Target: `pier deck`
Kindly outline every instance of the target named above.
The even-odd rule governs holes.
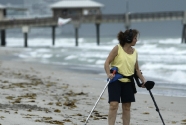
[[[104,23],[122,23],[126,25],[126,28],[129,28],[130,24],[135,22],[139,22],[156,21],[163,21],[178,20],[182,21],[183,26],[182,37],[182,43],[186,43],[186,12],[182,11],[169,11],[165,12],[158,12],[138,13],[134,13],[114,14],[110,14],[94,15],[80,16],[62,17],[65,18],[70,18],[73,20],[69,23],[74,25],[76,34],[76,42],[77,44],[78,31],[79,24],[89,23],[93,23],[97,24],[96,29],[97,27],[97,32],[99,32],[99,24]],[[4,30],[10,28],[16,28],[20,27],[21,28],[25,26],[30,27],[47,27],[51,26],[53,27],[53,31],[55,32],[55,31],[54,27],[58,25],[57,18],[58,17],[54,17],[50,16],[52,17],[47,17],[23,18],[17,18],[11,19],[5,18],[2,20],[0,20],[0,30]],[[99,45],[99,38],[97,38],[98,43]],[[99,33],[97,33],[97,36],[99,36]],[[54,33],[52,34],[55,35]],[[54,36],[52,37],[55,38]]]

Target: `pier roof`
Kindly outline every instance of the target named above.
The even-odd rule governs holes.
[[[53,8],[86,8],[99,7],[103,7],[104,5],[100,3],[96,2],[92,0],[64,0],[60,1],[56,3],[55,3],[49,7]]]

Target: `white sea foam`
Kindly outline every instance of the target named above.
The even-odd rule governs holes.
[[[186,64],[174,65],[176,64],[169,64],[155,63],[147,63],[145,64],[144,64],[140,67],[143,67],[143,69],[150,69],[154,70],[158,69],[169,70],[186,70]]]
[[[156,38],[157,39],[152,38],[154,39],[143,39],[138,41],[138,43],[143,44],[141,43],[146,43],[144,44],[148,43],[155,44],[153,43],[158,44],[167,44],[165,45],[170,44],[180,44],[181,42],[181,38],[166,38],[162,39]]]
[[[72,55],[68,55],[70,56],[65,57],[65,60],[69,60],[77,58],[77,56]]]
[[[159,40],[158,43],[165,44],[180,44],[181,38],[175,38],[173,39],[169,38],[167,39]]]
[[[40,49],[34,50],[39,53],[51,52],[51,50],[49,49],[45,49],[44,48]]]
[[[106,54],[102,53],[104,54],[97,53],[93,54],[93,53],[88,52],[86,53],[80,53],[80,55],[79,56],[87,58],[93,58],[91,57],[98,58],[104,58],[108,55]]]
[[[179,83],[182,83],[186,85],[186,73],[182,71],[178,70],[177,70],[173,72],[172,73],[169,78],[169,81],[175,81]]]
[[[173,46],[169,47],[170,46],[165,47],[160,47],[157,45],[153,45],[155,44],[151,45],[153,44],[147,44],[143,45],[138,48],[137,49],[139,53],[143,53],[154,54],[181,54],[179,53],[185,54],[186,52],[186,51],[184,51],[180,50],[175,47],[171,47]]]
[[[96,60],[92,59],[87,59],[87,62],[94,62]]]
[[[29,58],[29,56],[24,54],[19,54],[18,56],[21,58]]]
[[[54,55],[50,54],[44,54],[43,53],[42,58],[50,58]]]
[[[96,64],[104,64],[105,60],[98,60],[97,59]]]

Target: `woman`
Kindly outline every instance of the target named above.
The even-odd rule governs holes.
[[[142,83],[142,87],[144,87],[145,79],[141,73],[141,72],[138,65],[138,59],[137,51],[131,46],[135,46],[135,45],[137,41],[137,37],[139,33],[136,29],[132,29],[128,30],[124,31],[126,32],[119,31],[118,36],[119,44],[114,47],[111,51],[106,60],[104,65],[105,71],[109,79],[113,79],[115,75],[110,72],[110,68],[117,67],[118,71],[116,72],[124,77],[113,82],[109,83],[108,87],[109,101],[109,108],[108,121],[109,125],[114,125],[115,123],[118,107],[121,99],[123,114],[122,112],[123,125],[129,125],[130,123],[130,112],[131,102],[135,102],[135,98],[134,96],[135,92],[133,86],[132,88],[132,83],[128,76],[132,76],[136,70],[137,75],[143,84]]]

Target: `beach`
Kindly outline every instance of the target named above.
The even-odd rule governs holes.
[[[24,62],[26,61],[16,59],[12,60],[7,58],[7,59],[0,59],[0,94],[1,98],[0,105],[0,125],[45,125],[49,124],[68,125],[81,125],[85,123],[85,121],[106,84],[106,75],[100,75],[87,71],[85,72],[76,70],[70,70],[64,65],[54,65],[31,62]],[[155,100],[159,108],[164,121],[168,125],[173,124],[177,125],[186,124],[186,97],[178,97],[154,95]],[[162,122],[152,100],[150,94],[141,94],[137,93],[135,96],[136,98],[136,102],[132,103],[131,112],[131,125],[160,125]],[[108,94],[106,89],[88,122],[87,125],[107,125],[108,109],[109,106],[107,98]],[[18,48],[0,48],[0,56],[7,57],[22,50]],[[121,105],[119,106],[116,125],[122,125],[121,112]]]

